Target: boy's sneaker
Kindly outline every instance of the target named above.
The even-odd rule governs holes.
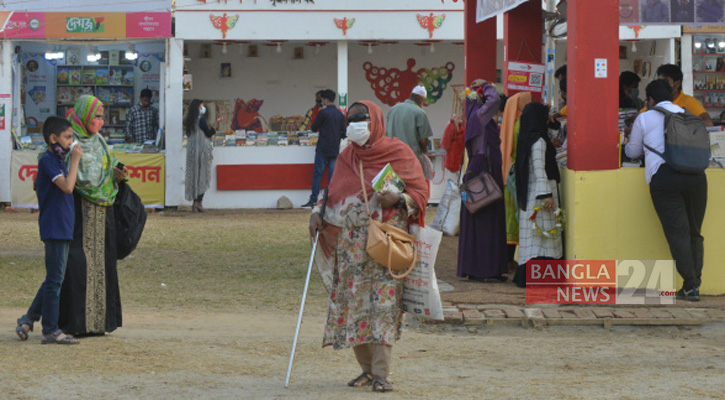
[[[690,290],[686,290],[683,288],[676,292],[676,298],[681,300],[690,301],[699,301],[700,299],[699,292],[699,288],[694,288]]]

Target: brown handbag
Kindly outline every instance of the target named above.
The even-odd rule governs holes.
[[[463,196],[463,202],[469,213],[473,214],[491,204],[503,198],[503,194],[501,189],[494,179],[491,174],[486,171],[483,171],[476,176],[460,186],[460,190]],[[489,170],[491,170],[490,158],[487,146],[487,158],[489,166]]]
[[[468,211],[473,214],[491,204],[503,198],[503,195],[500,188],[491,175],[488,172],[484,171],[475,177],[461,185],[461,192],[465,192],[465,198],[464,203]]]
[[[367,214],[369,219],[368,235],[366,249],[367,253],[376,261],[388,269],[391,276],[397,279],[405,278],[413,269],[418,262],[416,243],[416,236],[410,234],[404,230],[383,222],[371,218],[366,189],[363,176],[363,166],[361,160],[360,165],[360,173]],[[397,272],[404,271],[402,274],[396,275],[393,271]]]

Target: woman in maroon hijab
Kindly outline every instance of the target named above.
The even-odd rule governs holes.
[[[407,230],[413,224],[423,225],[425,208],[429,197],[429,187],[420,164],[410,147],[399,140],[385,136],[384,118],[381,109],[372,102],[362,101],[352,105],[348,112],[347,136],[351,143],[339,155],[325,205],[324,217],[320,218],[321,202],[313,210],[310,221],[310,234],[314,237],[318,231],[320,244],[315,260],[329,293],[327,318],[322,346],[331,346],[335,349],[352,348],[363,372],[347,384],[355,387],[371,385],[374,392],[392,391],[392,386],[387,380],[393,342],[399,338],[402,318],[402,282],[390,276],[388,270],[367,255],[366,248],[369,222],[364,200],[360,174],[361,162],[366,190],[369,198],[371,217]],[[403,193],[391,192],[376,193],[372,187],[372,179],[389,163],[406,185]]]

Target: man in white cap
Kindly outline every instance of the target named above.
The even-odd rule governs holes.
[[[413,89],[409,99],[395,105],[389,112],[387,116],[386,133],[388,137],[394,137],[399,139],[408,145],[414,152],[419,160],[424,171],[427,179],[431,179],[432,172],[424,160],[425,154],[427,151],[429,138],[433,133],[428,119],[426,114],[421,107],[427,98],[427,93],[424,86],[418,85]]]

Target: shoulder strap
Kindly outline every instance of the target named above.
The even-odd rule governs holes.
[[[668,116],[674,113],[662,107],[657,106],[652,108],[654,110],[656,110],[666,115],[664,116]]]
[[[365,204],[367,213],[369,218],[370,218],[370,211],[368,202],[368,198],[364,181],[363,166],[362,160],[360,160],[360,176],[362,188],[363,191]]]
[[[660,152],[657,151],[651,147],[645,144],[642,145],[649,150],[651,152],[659,156],[664,160],[665,160],[664,154]]]

